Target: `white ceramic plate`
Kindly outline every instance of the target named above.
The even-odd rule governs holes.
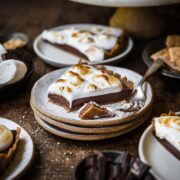
[[[93,134],[101,134],[118,132],[128,128],[129,127],[138,123],[141,121],[143,121],[148,118],[151,112],[151,109],[143,114],[139,117],[132,120],[134,121],[130,122],[129,122],[113,126],[101,127],[85,127],[72,125],[64,123],[51,119],[37,111],[33,106],[31,103],[31,108],[32,108],[36,117],[38,117],[45,122],[56,127],[63,129],[72,133]]]
[[[17,149],[12,160],[8,166],[6,170],[3,175],[2,179],[11,180],[16,178],[20,178],[28,169],[32,163],[32,162],[34,158],[34,145],[32,140],[28,133],[20,126],[14,122],[4,118],[0,118],[0,125],[4,125],[11,130],[15,130],[18,126],[19,127],[21,128],[20,139]]]
[[[58,48],[42,40],[41,35],[39,35],[35,40],[33,46],[34,50],[39,57],[45,62],[50,65],[56,67],[62,67],[69,66],[75,64],[76,64],[79,62],[80,58],[72,54]],[[124,59],[129,53],[132,49],[133,45],[133,43],[132,39],[128,36],[127,37],[127,43],[125,43],[125,46],[120,54],[116,56],[109,59],[103,60],[105,61],[87,62],[90,64],[102,64],[113,63],[117,63]],[[69,24],[71,25],[66,25],[53,28],[50,30],[60,30],[71,27],[76,27],[80,29],[90,29],[88,28],[93,26],[102,27],[106,27],[106,26],[94,24]]]
[[[91,141],[107,139],[115,137],[126,134],[127,133],[132,131],[138,127],[143,124],[146,119],[143,119],[134,125],[131,126],[126,129],[121,130],[117,132],[113,132],[104,134],[94,134],[90,135],[85,134],[73,133],[57,127],[52,125],[51,125],[35,115],[35,118],[39,124],[41,126],[47,131],[51,133],[60,137],[61,137],[74,140],[85,141]]]
[[[87,4],[102,6],[119,7],[135,7],[152,6],[156,6],[172,4],[179,3],[179,0],[71,0],[71,1]]]
[[[135,118],[143,114],[143,112],[147,110],[147,108],[151,108],[153,99],[153,94],[152,89],[149,83],[145,84],[148,86],[144,86],[144,89],[146,97],[145,105],[139,111],[134,113],[135,114],[125,113],[125,114],[114,117],[108,118],[103,118],[95,120],[82,121],[77,115],[77,111],[67,112],[61,107],[56,105],[49,102],[48,101],[48,91],[47,93],[48,88],[52,83],[58,79],[60,75],[64,73],[67,69],[68,68],[64,68],[64,69],[57,70],[49,73],[44,76],[37,81],[34,86],[31,93],[31,101],[36,109],[43,114],[53,119],[58,120],[62,122],[76,125],[91,126],[104,126],[113,125],[121,123],[126,122]],[[133,71],[123,68],[116,67],[110,66],[106,66],[108,69],[120,74],[122,77],[125,76],[131,81],[135,84],[135,88],[138,83],[142,77],[142,76]],[[119,109],[118,108],[120,104],[119,105],[119,102],[116,103],[104,105],[106,107],[115,108]]]
[[[156,172],[156,176],[160,176],[159,177],[158,179],[167,180],[179,180],[180,178],[180,161],[173,156],[164,146],[159,143],[153,135],[152,132],[152,125],[150,125],[144,132],[142,136],[141,137],[139,144],[139,155],[141,160],[145,163],[151,166],[154,172]]]

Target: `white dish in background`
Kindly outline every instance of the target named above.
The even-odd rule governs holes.
[[[45,62],[50,65],[56,67],[61,67],[70,66],[79,62],[80,58],[66,51],[60,49],[52,45],[47,42],[43,41],[41,37],[41,33],[39,36],[37,36],[34,42],[33,46],[34,50],[39,57]],[[133,46],[133,42],[131,38],[128,35],[127,37],[127,41],[124,48],[120,54],[114,57],[101,61],[90,62],[88,61],[89,64],[102,64],[113,63],[117,63],[124,59],[130,52],[131,51]],[[67,25],[57,27],[49,29],[51,30],[60,30],[72,27],[76,27],[82,29],[90,29],[88,28],[93,26],[102,27],[106,27],[108,26],[93,24],[71,24]]]
[[[118,7],[135,7],[152,6],[156,6],[172,4],[179,3],[179,0],[69,0],[72,1],[80,3],[95,5],[99,6],[103,6]]]
[[[150,125],[144,132],[142,136],[141,137],[139,144],[139,148],[138,150],[141,161],[151,166],[152,168],[156,173],[159,177],[158,179],[167,180],[179,180],[180,178],[180,161],[173,156],[157,139],[153,136],[152,131],[152,125]]]
[[[21,128],[20,139],[18,146],[13,158],[10,162],[3,175],[2,179],[11,180],[11,179],[20,178],[30,167],[34,158],[34,145],[32,140],[29,134],[20,126],[14,122],[4,118],[0,118],[0,125],[4,125],[5,126],[11,130],[16,130],[17,126]]]

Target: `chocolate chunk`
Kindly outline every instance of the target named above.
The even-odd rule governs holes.
[[[121,175],[120,174],[120,166],[116,164],[112,164],[109,169],[110,170],[109,177],[106,179],[111,180],[119,180]]]
[[[149,166],[148,166],[143,163],[138,159],[135,159],[134,162],[133,162],[129,172],[126,179],[128,180],[135,179],[142,179],[148,171],[149,170]]]
[[[126,175],[128,170],[130,166],[130,162],[131,160],[130,156],[127,152],[123,152],[125,153],[122,153],[122,155],[120,155],[115,159],[114,163],[115,163],[119,164],[121,168],[120,167],[121,172],[121,176],[122,178]]]
[[[106,161],[104,155],[102,153],[98,153],[96,157],[96,167],[97,171],[99,174],[98,173],[99,180],[104,180],[105,176]]]
[[[148,166],[139,160],[139,159],[132,156],[127,152],[122,152],[118,154],[120,155],[114,155],[108,156],[108,153],[103,153],[95,152],[95,154],[86,158],[85,165],[85,171],[83,177],[87,180],[136,180],[140,179],[150,180],[154,180],[154,177],[150,175],[149,170],[149,166]]]
[[[86,168],[90,168],[94,166],[94,159],[96,159],[92,156],[91,156],[87,158],[86,161]]]
[[[90,168],[86,170],[85,175],[85,180],[95,180],[95,173],[94,168]]]

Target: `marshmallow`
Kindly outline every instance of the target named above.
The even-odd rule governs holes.
[[[27,66],[22,62],[17,60],[13,60],[16,66],[17,70],[15,76],[9,83],[10,84],[12,84],[24,78],[24,77],[27,72]]]
[[[5,150],[10,146],[13,141],[13,135],[11,131],[6,127],[2,125],[0,125],[0,152],[4,151]]]
[[[12,84],[18,81],[24,77],[27,71],[27,69],[26,65],[22,62],[17,60],[9,59],[10,60],[3,61],[0,65],[0,85],[3,85]]]
[[[154,123],[156,135],[158,138],[167,140],[170,144],[174,146],[179,152],[180,150],[180,117],[178,116],[163,116],[155,118],[154,119]]]
[[[56,31],[52,31],[44,30],[41,35],[42,39],[43,39],[55,44],[61,44],[61,45],[65,44],[70,46],[78,50],[82,53],[86,55],[90,61],[97,61],[102,60],[104,59],[105,51],[110,50],[115,46],[118,40],[118,39],[122,33],[122,30],[114,28],[105,27],[97,28],[93,27],[88,29],[89,30],[83,30],[76,28],[72,27],[70,28]]]
[[[11,60],[5,60],[7,61],[3,61],[0,65],[0,85],[4,85],[9,83],[13,78],[14,80],[14,78],[16,74],[17,68],[15,63]]]
[[[48,89],[48,93],[57,95],[62,96],[67,99],[70,103],[72,105],[73,100],[91,96],[97,96],[105,94],[114,93],[116,93],[122,91],[123,87],[121,81],[113,75],[111,75],[107,73],[92,66],[86,65],[75,65],[71,67],[64,73],[64,74],[60,76],[58,80],[51,84]]]

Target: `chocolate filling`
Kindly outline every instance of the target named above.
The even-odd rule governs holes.
[[[54,102],[53,103],[63,107],[68,111],[71,111],[76,109],[83,105],[85,104],[83,103],[89,103],[87,102],[93,101],[99,104],[104,104],[116,102],[127,99],[130,97],[131,93],[131,89],[130,89],[125,85],[123,83],[123,90],[119,92],[115,93],[106,94],[97,96],[86,97],[77,99],[72,102],[72,107],[70,107],[70,103],[67,99],[62,96],[57,96],[59,95],[49,93],[48,96],[50,100],[50,102]]]
[[[71,46],[64,44],[63,45],[59,44],[52,43],[46,40],[45,41],[47,42],[58,48],[68,52],[77,56],[83,59],[88,60],[88,57],[84,54],[79,51],[79,50]]]
[[[179,160],[180,160],[180,152],[172,145],[165,139],[160,139],[160,138],[156,136],[156,133],[154,129],[152,132],[154,136],[167,150]]]

